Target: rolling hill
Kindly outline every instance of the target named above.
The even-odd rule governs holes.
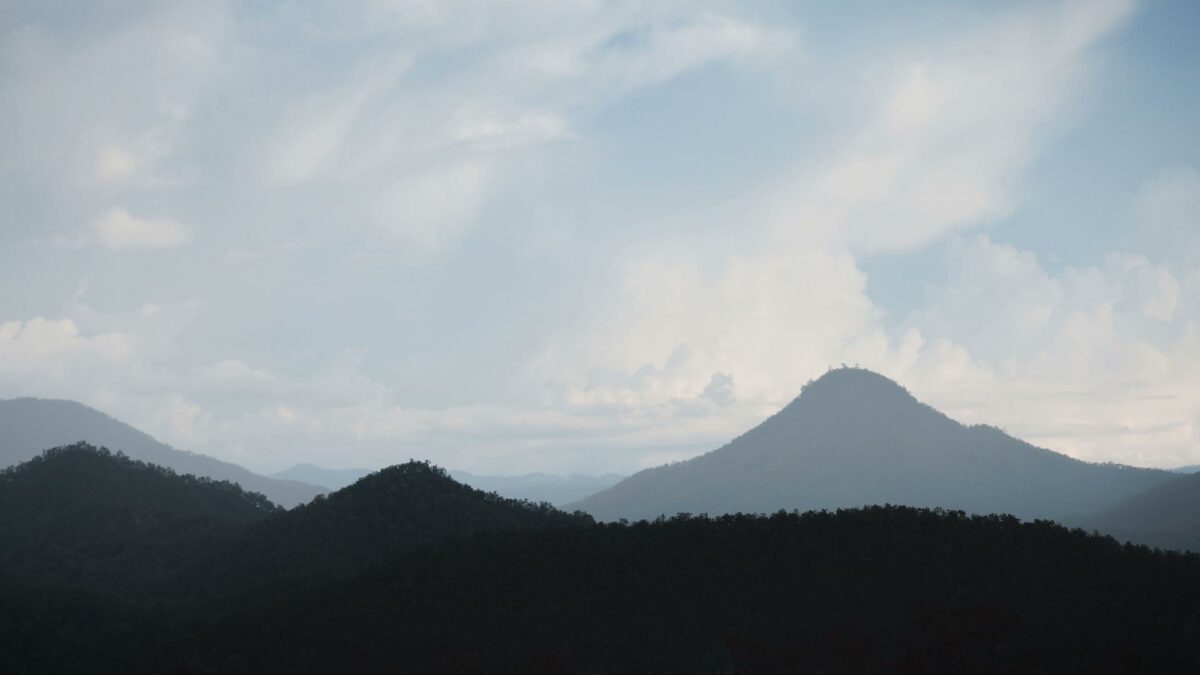
[[[109,593],[118,589],[150,589],[193,559],[232,541],[238,532],[281,511],[261,494],[246,492],[235,484],[182,475],[83,443],[48,450],[32,459],[0,471],[0,574],[55,582],[69,582]]]
[[[775,415],[718,450],[684,462],[642,471],[606,490],[566,507],[585,510],[601,520],[650,518],[683,512],[711,514],[823,509],[879,504],[953,508],[975,513],[1010,513],[1023,518],[1048,518],[1072,522],[1175,478],[1171,472],[1083,462],[1018,440],[991,426],[964,426],[919,401],[893,381],[865,369],[845,368],[831,371],[806,386],[800,396]]]
[[[621,480],[623,476],[615,474],[604,475],[532,473],[506,476],[473,474],[465,471],[450,470],[450,476],[456,481],[487,492],[494,492],[505,497],[535,502],[547,502],[558,506],[576,501],[608,487]],[[273,478],[298,481],[337,490],[350,485],[370,473],[370,469],[355,468],[343,469],[329,469],[305,463],[271,475]]]
[[[371,473],[350,486],[246,528],[232,548],[220,551],[206,566],[205,576],[221,586],[238,585],[278,584],[301,578],[340,578],[420,546],[479,533],[577,525],[593,522],[589,515],[564,513],[548,506],[504,498],[456,482],[443,469],[421,462],[412,461]]]
[[[327,490],[300,482],[268,478],[254,473],[240,466],[203,455],[175,449],[124,423],[96,410],[72,401],[28,398],[0,400],[0,467],[9,466],[32,458],[45,449],[82,441],[120,451],[133,458],[171,469],[181,474],[188,474],[233,482],[250,491],[262,493],[277,504],[287,508],[306,502]]]

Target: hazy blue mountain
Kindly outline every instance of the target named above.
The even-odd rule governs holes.
[[[73,401],[27,398],[0,401],[0,467],[9,466],[32,458],[47,448],[67,445],[82,441],[120,451],[135,459],[169,468],[180,474],[189,474],[233,482],[250,491],[264,494],[275,503],[288,508],[307,501],[327,490],[316,486],[294,481],[273,479],[256,474],[240,466],[204,455],[178,450],[161,442],[129,425],[91,408]]]
[[[464,471],[450,470],[450,476],[459,482],[480,490],[496,493],[508,498],[561,505],[574,502],[616,484],[623,476],[616,474],[595,475],[534,473],[510,476],[477,475]],[[272,474],[273,478],[299,481],[336,490],[350,485],[370,473],[370,469],[357,468],[343,469],[329,469],[307,464],[299,464],[284,471]]]
[[[647,518],[683,512],[699,513],[770,512],[780,509],[827,509],[884,503],[958,509],[978,513],[1004,512],[1027,518],[1041,517],[1073,521],[1177,477],[1166,471],[1087,463],[1031,445],[990,426],[965,426],[915,399],[908,391],[885,377],[863,369],[845,368],[831,371],[805,387],[801,395],[776,414],[722,448],[688,461],[642,471],[606,490],[567,507],[583,509],[601,520]]]
[[[1186,465],[1188,466],[1182,466],[1171,470],[1175,473],[1190,474],[1200,472],[1200,465]]]
[[[590,475],[586,474],[558,474],[534,473],[510,476],[477,475],[462,471],[450,471],[451,476],[457,480],[478,489],[497,493],[506,497],[537,502],[547,502],[559,506],[571,503],[612,486],[625,477],[617,474]]]
[[[1183,549],[1200,552],[1200,473],[1188,473],[1136,495],[1081,521],[1081,525],[1107,533],[1121,540],[1172,549]]]
[[[371,473],[371,469],[360,468],[334,469],[325,468],[306,463],[302,463],[280,472],[275,473],[270,476],[276,479],[297,481],[322,487],[332,490],[338,490],[351,485],[361,478]]]

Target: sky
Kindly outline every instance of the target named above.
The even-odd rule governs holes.
[[[993,424],[1030,442],[1086,460],[1163,467],[1200,463],[1200,59],[1200,4],[1178,0],[995,3],[462,1],[5,3],[0,13],[0,395],[68,398],[102,410],[171,444],[270,472],[304,461],[330,467],[377,467],[413,458],[480,473],[633,471],[711,451],[779,409],[831,366],[854,364],[880,371],[960,422]]]

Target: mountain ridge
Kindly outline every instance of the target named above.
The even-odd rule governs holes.
[[[247,490],[264,494],[275,503],[288,508],[307,501],[326,491],[319,487],[293,481],[283,481],[262,476],[236,464],[200,454],[174,448],[122,421],[76,401],[25,397],[0,401],[0,466],[10,466],[29,459],[48,448],[63,446],[81,441],[121,451],[132,458],[169,468],[181,474],[189,474],[237,483]]]
[[[811,382],[780,411],[718,449],[683,462],[644,470],[605,490],[566,507],[584,510],[601,520],[650,518],[682,512],[713,514],[838,508],[887,503],[960,509],[977,513],[1005,512],[1025,518],[1050,518],[1070,522],[1173,478],[1169,472],[1116,465],[1091,464],[1018,440],[989,425],[963,425],[919,400],[895,381],[861,368],[839,368]]]

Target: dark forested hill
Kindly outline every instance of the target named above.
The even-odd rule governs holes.
[[[251,472],[240,466],[203,455],[175,449],[130,426],[94,409],[72,401],[25,398],[0,400],[0,467],[9,466],[31,458],[46,448],[57,447],[81,441],[123,452],[132,458],[169,468],[177,472],[233,482],[248,490],[264,494],[274,502],[286,508],[305,502],[324,492],[323,488],[292,481],[271,479]]]
[[[261,495],[246,492],[235,484],[183,475],[84,444],[54,448],[24,463],[0,471],[0,573],[104,591],[150,587],[192,559],[217,547],[227,545],[239,530],[280,510]]]
[[[592,522],[590,516],[566,514],[547,505],[513,500],[470,488],[451,479],[444,470],[426,463],[412,461],[367,475],[353,485],[276,516],[247,529],[233,548],[222,552],[209,568],[210,573],[242,577],[241,583],[282,583],[298,577],[342,577],[421,545],[483,532],[576,525]]]
[[[846,368],[832,371],[805,387],[801,395],[778,413],[720,449],[685,462],[642,471],[604,491],[567,507],[585,510],[600,519],[652,518],[660,514],[693,513],[772,512],[779,509],[822,509],[886,503],[961,509],[977,513],[1010,513],[1025,518],[1070,519],[1093,512],[1174,478],[1170,472],[1082,462],[1020,441],[992,427],[962,425],[919,401],[896,383],[868,370]]]
[[[1179,476],[1173,480],[1127,499],[1112,507],[1081,521],[1083,525],[1106,532],[1120,539],[1165,548],[1190,550],[1200,552],[1200,472]]]

